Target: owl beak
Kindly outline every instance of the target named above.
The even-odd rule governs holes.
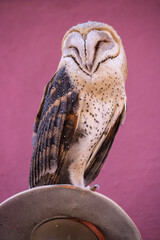
[[[92,64],[86,64],[85,66],[87,70],[87,71],[91,72],[92,68]]]
[[[84,71],[85,71],[89,74],[92,74],[93,66],[93,64],[87,61],[84,61],[82,64]]]

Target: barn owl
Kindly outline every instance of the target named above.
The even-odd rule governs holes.
[[[127,76],[127,62],[123,46],[120,38],[114,29],[107,24],[95,22],[89,22],[72,27],[65,35],[62,42],[62,56],[56,73],[46,86],[39,110],[37,114],[33,130],[33,152],[30,170],[30,188],[42,185],[63,184],[71,184],[79,187],[86,188],[98,175],[104,163],[112,144],[120,124],[124,123],[126,112],[126,102],[125,83]]]

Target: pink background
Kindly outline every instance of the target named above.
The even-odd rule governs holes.
[[[113,1],[93,0],[64,1],[60,0],[6,1],[0,0],[0,101],[1,105],[0,126],[0,201],[28,188],[28,178],[32,147],[31,142],[33,122],[41,99],[44,87],[55,72],[61,55],[61,41],[65,32],[74,25],[91,20],[101,21],[110,24],[117,30],[123,41],[127,56],[129,72],[126,87],[128,102],[128,110],[125,125],[120,128],[106,163],[95,182],[101,186],[99,192],[109,197],[115,201],[126,211],[136,224],[140,231],[144,240],[160,240],[160,187],[159,183],[160,177],[160,108],[159,103],[160,97],[159,93],[160,81],[159,76],[160,70],[159,54],[160,36],[159,31],[160,17],[160,0],[117,0]]]

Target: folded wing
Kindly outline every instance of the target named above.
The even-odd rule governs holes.
[[[36,117],[35,123],[33,129],[33,137],[32,141],[33,147],[33,151],[31,164],[30,171],[30,187],[36,187],[34,186],[54,184],[58,181],[60,171],[66,158],[67,153],[69,149],[73,142],[74,136],[75,131],[77,126],[78,117],[77,110],[78,112],[79,94],[75,89],[71,81],[64,68],[61,68],[50,81],[47,85],[44,94],[39,110]]]
[[[117,115],[116,119],[108,132],[103,134],[98,144],[98,148],[96,145],[96,150],[92,153],[88,162],[89,162],[84,174],[85,184],[86,186],[90,184],[98,175],[105,161],[110,150],[116,134],[119,128],[119,126],[123,117],[123,114],[125,110],[123,108],[123,111],[118,115]],[[112,119],[111,120],[112,122]]]

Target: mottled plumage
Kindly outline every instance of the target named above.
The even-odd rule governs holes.
[[[127,63],[122,43],[120,38],[112,27],[102,23],[93,22],[89,22],[84,24],[80,24],[70,29],[65,35],[62,42],[62,57],[57,72],[47,85],[45,91],[34,125],[33,140],[33,147],[34,147],[31,164],[30,175],[30,187],[52,184],[71,184],[82,187],[88,186],[98,175],[111,147],[113,141],[120,124],[124,122],[126,110],[126,105],[125,82],[127,75]]]

